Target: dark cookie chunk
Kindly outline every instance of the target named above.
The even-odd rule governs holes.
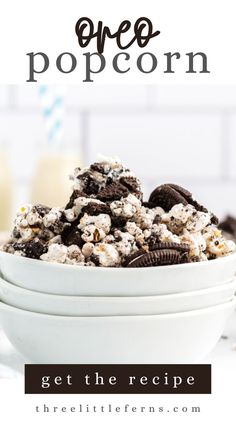
[[[64,229],[61,235],[62,242],[67,246],[76,245],[79,247],[82,247],[84,243],[83,239],[81,237],[81,232],[78,228],[77,225],[73,225]]]
[[[104,166],[100,163],[95,162],[95,164],[94,162],[91,166],[90,164],[90,169],[94,171],[98,172],[102,174],[105,174]]]
[[[101,204],[92,202],[90,202],[87,206],[83,207],[83,213],[86,213],[91,216],[96,216],[100,214],[106,214],[110,215],[111,211],[109,206],[105,204]]]
[[[172,249],[181,252],[187,252],[187,254],[190,250],[190,246],[188,244],[184,243],[181,244],[173,242],[157,242],[159,243],[152,244],[149,246],[149,250],[151,251],[155,250],[168,249]]]
[[[93,254],[88,259],[90,260],[88,261],[92,261],[96,266],[99,266],[100,265],[99,258],[97,255]]]
[[[134,194],[136,197],[142,201],[143,197],[143,193],[140,190],[141,187],[139,181],[134,177],[121,177],[118,181],[128,189],[130,193]]]
[[[24,243],[15,243],[13,244],[13,248],[17,251],[22,251],[25,255],[26,257],[34,259],[39,259],[41,255],[47,252],[47,245],[38,240],[35,239],[35,240]]]
[[[208,211],[205,207],[201,205],[192,197],[192,193],[182,187],[175,184],[163,184],[155,189],[151,194],[149,200],[153,207],[158,206],[162,207],[168,213],[172,207],[177,204],[182,203],[185,207],[188,203],[194,206],[197,211],[208,213]],[[218,218],[212,214],[211,222],[216,225],[218,224]]]
[[[57,221],[49,226],[48,229],[53,233],[56,235],[60,235],[64,229],[64,228],[68,226],[67,223],[66,224],[63,218],[62,220],[58,221]]]
[[[122,197],[126,197],[130,194],[129,193],[128,189],[118,182],[112,182],[112,183],[108,185],[100,190],[97,196],[98,199],[105,202],[108,201],[112,202],[112,201],[116,200],[120,200]]]
[[[139,255],[137,258],[133,259],[128,263],[127,267],[144,267],[159,266],[177,264],[189,262],[189,259],[187,254],[176,250],[174,249],[162,249],[160,250],[156,250]]]
[[[99,189],[99,185],[93,177],[93,175],[88,171],[83,174],[78,176],[77,179],[82,180],[83,182],[83,192],[88,195],[95,195],[98,193]]]
[[[153,204],[149,203],[151,202],[143,201],[142,203],[142,207],[143,206],[150,209],[154,208]]]
[[[127,222],[127,219],[119,216],[111,216],[112,228],[119,229],[124,228]]]
[[[131,192],[139,192],[140,190],[140,185],[137,179],[133,177],[121,177],[119,180],[119,182],[123,185]]]

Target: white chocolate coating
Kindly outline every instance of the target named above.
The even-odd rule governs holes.
[[[94,248],[93,253],[93,254],[97,256],[99,261],[100,265],[105,267],[109,267],[118,265],[120,263],[120,259],[119,254],[117,250],[113,245],[106,243],[97,243]]]

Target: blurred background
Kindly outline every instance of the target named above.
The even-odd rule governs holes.
[[[236,214],[236,86],[130,86],[114,86],[82,85],[62,87],[54,86],[41,86],[37,85],[0,86],[0,230],[7,230],[17,207],[25,202],[36,201],[60,206],[64,205],[70,193],[70,184],[68,177],[75,166],[82,166],[96,160],[98,152],[107,156],[118,156],[141,178],[146,197],[155,186],[164,182],[173,182],[178,183],[191,190],[198,199],[221,217],[228,213]]]

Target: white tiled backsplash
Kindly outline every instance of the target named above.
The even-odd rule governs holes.
[[[133,168],[143,181],[146,194],[157,185],[163,182],[177,182],[193,191],[197,198],[221,216],[228,212],[236,213],[236,86],[108,86],[84,85],[82,86],[69,86],[66,91],[65,144],[74,145],[74,151],[81,154],[85,163],[96,159],[97,153],[120,156],[124,163]],[[26,202],[33,171],[40,149],[46,141],[45,123],[42,117],[37,85],[23,86],[0,86],[0,143],[5,142],[9,149],[15,182],[15,205],[21,200]]]

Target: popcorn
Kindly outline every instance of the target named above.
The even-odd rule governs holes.
[[[212,255],[215,257],[225,256],[226,255],[234,252],[235,250],[235,244],[233,241],[224,239],[223,235],[222,237],[222,232],[218,228],[213,226],[210,226],[205,229],[203,236],[206,242],[206,250],[208,258]]]
[[[92,253],[93,255],[94,244],[90,242],[87,242],[83,245],[82,250],[82,254],[83,254],[85,258],[91,257]]]
[[[190,204],[185,206],[182,204],[178,204],[173,206],[171,210],[166,214],[162,214],[162,221],[165,222],[169,230],[177,234],[181,233],[185,229],[192,232],[198,232],[202,230],[211,223],[211,214],[198,211]]]
[[[119,201],[115,201],[110,204],[110,208],[112,212],[113,215],[116,216],[123,217],[129,219],[133,217],[141,207],[141,203],[139,199],[137,199],[134,195],[130,194],[125,198]]]
[[[100,265],[105,267],[109,267],[116,266],[120,263],[120,259],[119,254],[116,248],[110,244],[106,243],[100,243],[96,244],[93,251],[93,255],[96,257],[97,256]]]
[[[64,210],[64,214],[66,218],[69,222],[71,222],[77,219],[81,213],[83,208],[89,204],[90,202],[91,204],[91,199],[87,197],[79,197],[74,200],[74,205],[72,208],[66,209]],[[102,202],[96,199],[92,199],[92,203],[98,204],[102,204]]]
[[[13,231],[10,240],[0,248],[6,252],[13,254],[56,263],[84,266],[118,267],[127,266],[156,266],[209,260],[231,254],[235,251],[235,243],[230,240],[226,240],[217,226],[217,218],[205,208],[198,203],[187,190],[174,184],[165,184],[156,188],[151,194],[148,202],[143,202],[140,183],[133,173],[117,159],[102,157],[100,161],[82,169],[78,168],[74,171],[73,182],[73,192],[65,208],[51,208],[41,205],[24,204],[18,210]]]
[[[41,255],[40,259],[44,261],[52,262],[65,263],[67,255],[67,247],[61,244],[54,243],[50,245],[48,249],[48,252],[42,255]]]
[[[81,238],[86,242],[90,242],[94,241],[97,242],[101,240],[109,233],[111,226],[111,219],[109,215],[104,214],[100,214],[97,216],[89,216],[86,212],[81,219],[78,228],[81,229],[82,233]]]
[[[203,259],[203,253],[206,249],[207,245],[205,239],[202,234],[201,232],[196,232],[192,233],[190,232],[186,229],[184,229],[183,234],[180,238],[181,242],[189,244],[190,248],[190,257],[202,257]],[[205,257],[204,255],[204,259],[205,261]]]
[[[74,245],[67,247],[61,244],[54,243],[49,246],[48,251],[48,252],[40,256],[40,259],[44,261],[71,264],[83,264],[84,262],[84,256],[81,251],[78,247]]]

